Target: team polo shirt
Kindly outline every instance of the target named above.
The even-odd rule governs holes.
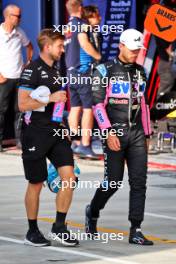
[[[28,91],[32,91],[34,90],[40,86],[47,86],[49,89],[51,93],[61,90],[62,85],[61,84],[61,77],[60,72],[57,66],[55,64],[51,67],[48,65],[39,57],[39,58],[29,64],[23,71],[20,80],[19,89],[28,90]],[[45,129],[49,129],[58,127],[58,123],[56,122],[51,121],[53,111],[54,103],[49,103],[45,108],[45,112],[40,112],[32,111],[32,113],[30,119],[30,124],[33,126]]]
[[[0,26],[0,72],[4,77],[14,79],[19,78],[22,70],[23,65],[22,48],[22,47],[26,47],[29,43],[30,42],[23,30],[19,27],[14,28],[12,32],[10,33],[6,32],[3,27],[3,22]]]
[[[93,58],[82,49],[79,43],[78,38],[78,34],[81,33],[87,33],[87,24],[81,19],[77,17],[70,17],[67,30],[65,33],[65,39],[66,37],[65,44],[65,55],[66,65],[67,69],[74,69],[81,73],[83,73],[87,71],[90,67],[92,62],[93,62]]]

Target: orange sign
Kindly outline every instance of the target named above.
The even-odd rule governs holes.
[[[154,35],[159,37],[169,42],[174,42],[172,41],[176,40],[176,12],[163,6],[158,4],[154,4],[148,10],[144,25],[145,29],[150,32]]]

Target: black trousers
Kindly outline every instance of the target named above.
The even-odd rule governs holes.
[[[119,189],[120,183],[123,179],[125,160],[128,168],[129,182],[130,187],[129,210],[129,221],[143,221],[145,204],[146,192],[147,165],[147,153],[146,140],[143,129],[140,125],[140,127],[134,126],[134,127],[127,129],[123,136],[119,137],[121,144],[121,150],[116,152],[117,151],[111,151],[107,145],[106,139],[103,141],[104,157],[105,161],[104,162],[105,175],[103,183],[97,190],[91,202],[91,209],[93,217],[99,217],[99,211],[104,208],[107,202],[112,195]],[[116,184],[109,184],[116,181]],[[108,182],[108,188],[106,187]]]
[[[19,139],[19,131],[17,128],[17,124],[20,113],[18,109],[17,90],[18,79],[7,79],[6,83],[0,84],[0,144],[2,143],[4,127],[4,121],[5,115],[9,106],[10,100],[11,102],[12,96],[14,99],[14,104],[15,122],[15,135],[16,139]]]

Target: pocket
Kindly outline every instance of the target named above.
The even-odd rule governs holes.
[[[22,148],[23,152],[22,154],[23,158],[31,160],[35,160],[43,157],[44,155],[45,157],[46,149],[45,147],[47,143],[47,139],[44,134],[45,133],[38,133],[40,132],[30,127],[26,128],[22,131]]]

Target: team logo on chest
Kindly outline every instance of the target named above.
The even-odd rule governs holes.
[[[112,97],[123,98],[129,98],[130,94],[130,82],[124,81],[115,81],[117,82],[113,82],[110,86],[110,94],[108,94]]]
[[[46,71],[42,70],[41,73],[41,77],[42,79],[49,78],[49,77]]]

